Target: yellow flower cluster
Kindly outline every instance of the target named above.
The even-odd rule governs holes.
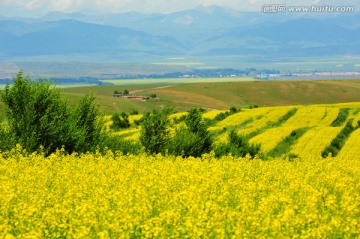
[[[79,155],[65,155],[60,151],[46,158],[41,155],[34,154],[24,157],[18,149],[0,156],[0,238],[207,238],[358,238],[360,234],[359,218],[360,212],[360,164],[358,159],[346,158],[302,158],[292,162],[280,158],[267,161],[256,159],[225,157],[219,160],[212,154],[205,155],[201,158],[191,158],[187,159],[159,156],[135,156],[109,152],[103,156],[98,153]]]

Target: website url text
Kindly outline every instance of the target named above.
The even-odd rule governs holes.
[[[284,4],[266,4],[262,5],[261,10],[264,13],[283,13],[287,12],[294,13],[348,13],[356,11],[354,6],[334,6],[324,5],[318,6],[320,5],[300,6],[288,6]]]

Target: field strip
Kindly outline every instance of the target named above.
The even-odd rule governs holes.
[[[360,128],[353,132],[347,140],[337,156],[341,158],[359,158],[360,160]]]
[[[322,151],[325,149],[338,134],[341,131],[342,127],[316,127],[306,132],[303,136],[299,138],[296,144],[292,146],[290,152],[303,157],[316,157],[321,156]]]
[[[285,127],[304,127],[325,126],[329,126],[337,117],[339,112],[339,108],[323,107],[310,107],[306,106],[304,107],[300,107],[294,116],[289,119],[289,120],[282,125]]]
[[[207,112],[202,115],[204,117],[202,118],[214,119],[217,115],[221,113],[224,113],[229,110],[211,110]]]
[[[290,135],[292,131],[297,129],[299,127],[279,127],[275,128],[272,128],[265,131],[265,132],[254,137],[248,142],[253,143],[259,143],[261,144],[261,148],[264,153],[268,153],[269,152],[273,149],[283,140],[289,135]]]
[[[222,127],[233,126],[239,125],[250,119],[252,119],[256,120],[257,117],[261,117],[267,114],[275,108],[271,107],[268,107],[270,108],[260,108],[248,110],[244,110],[232,115],[221,121],[216,124],[216,126]]]
[[[277,107],[275,108],[271,108],[271,110],[266,113],[260,118],[256,119],[248,124],[247,124],[245,128],[241,129],[238,130],[238,133],[243,135],[247,135],[253,132],[265,127],[270,126],[273,124],[277,123],[280,118],[287,114],[288,111],[294,107]]]

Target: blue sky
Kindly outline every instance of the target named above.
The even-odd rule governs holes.
[[[24,16],[28,17],[41,16],[51,11],[74,12],[78,12],[96,14],[117,13],[124,12],[141,12],[154,13],[158,12],[165,13],[174,12],[194,8],[201,6],[207,6],[216,5],[235,10],[244,11],[260,11],[262,5],[265,4],[275,4],[273,3],[292,5],[324,5],[347,6],[355,6],[357,12],[360,8],[360,0],[273,0],[0,0],[0,15],[9,16]]]

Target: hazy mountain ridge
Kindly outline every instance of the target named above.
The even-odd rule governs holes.
[[[96,53],[116,51],[159,51],[165,53],[171,53],[172,49],[176,49],[180,45],[176,40],[169,37],[160,37],[148,34],[144,32],[132,30],[128,28],[124,28],[80,22],[76,20],[61,20],[57,21],[38,23],[26,23],[15,21],[8,21],[4,24],[5,28],[0,27],[0,34],[1,42],[0,51],[7,56],[21,56],[63,54],[86,53]],[[24,32],[21,36],[13,32],[9,32],[9,26],[13,26],[13,30],[24,26]],[[160,50],[166,45],[166,50]],[[2,21],[0,21],[0,25],[3,26]],[[39,24],[43,27],[38,28]]]
[[[149,56],[153,55],[166,57],[188,55],[200,56],[237,54],[252,55],[273,56],[356,55],[360,55],[360,43],[356,40],[360,38],[360,14],[356,13],[344,15],[330,16],[319,15],[271,14],[233,12],[217,7],[201,8],[168,14],[150,14],[128,13],[98,16],[85,15],[80,13],[65,14],[58,11],[36,19],[0,17],[0,59],[4,60],[16,57],[44,55],[99,54],[137,54],[144,56]]]

